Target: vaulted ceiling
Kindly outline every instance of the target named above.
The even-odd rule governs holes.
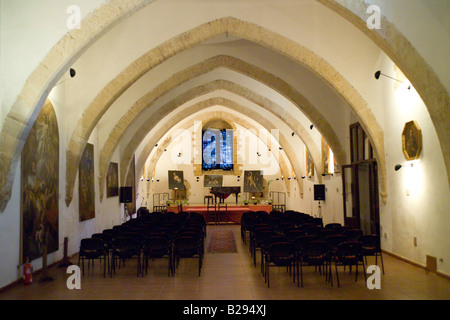
[[[255,121],[265,128],[279,127],[286,158],[299,176],[304,171],[294,152],[304,144],[311,153],[315,164],[320,163],[320,136],[324,137],[341,165],[348,162],[348,121],[360,121],[373,146],[379,165],[380,193],[386,196],[383,120],[383,86],[372,77],[379,66],[398,64],[416,87],[423,88],[422,98],[436,108],[429,112],[433,119],[448,105],[448,95],[442,94],[442,100],[434,102],[434,96],[427,92],[421,79],[408,68],[408,62],[421,60],[413,54],[400,59],[397,54],[413,51],[405,39],[385,20],[391,31],[390,35],[367,29],[361,10],[364,6],[358,1],[351,2],[348,8],[333,2],[309,0],[289,1],[230,1],[165,0],[161,1],[142,1],[109,3],[84,20],[81,30],[75,30],[59,43],[42,65],[43,78],[48,80],[48,87],[30,91],[26,96],[31,102],[36,95],[40,104],[54,84],[64,78],[69,66],[77,70],[77,76],[63,85],[65,101],[66,177],[66,204],[71,204],[79,161],[85,145],[96,129],[100,151],[100,181],[103,186],[108,165],[114,154],[119,151],[123,180],[128,163],[139,149],[137,170],[141,170],[146,158],[150,154],[149,147],[162,139],[169,130],[182,125],[181,119],[194,115],[205,118],[201,111],[217,105],[228,109],[229,116]],[[448,148],[442,139],[448,130],[438,121],[436,127],[445,153]],[[2,149],[2,155],[17,153],[13,142]],[[32,110],[36,104],[19,101],[15,105]],[[437,90],[442,90],[438,80],[430,76]],[[21,121],[17,116],[14,122],[32,123],[33,117]],[[291,132],[297,132],[295,139],[287,139]],[[5,163],[13,162],[12,157],[5,157]],[[31,77],[31,84],[39,77]],[[1,129],[9,131],[7,124]],[[315,131],[308,128],[313,123]]]

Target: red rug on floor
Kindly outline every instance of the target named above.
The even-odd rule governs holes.
[[[237,253],[237,248],[233,232],[230,230],[226,231],[222,231],[214,230],[212,234],[212,237],[209,243],[208,249],[207,253]]]

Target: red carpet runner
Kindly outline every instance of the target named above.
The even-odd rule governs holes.
[[[231,230],[225,231],[218,231],[214,230],[208,248],[208,253],[237,253],[237,249],[235,240],[233,232]]]

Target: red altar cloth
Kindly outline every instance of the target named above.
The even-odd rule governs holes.
[[[260,211],[264,211],[270,213],[272,210],[272,205],[227,205],[228,218],[228,222],[240,224],[241,219],[243,212]],[[196,212],[202,214],[206,218],[207,210],[207,206],[183,206],[182,209],[185,212]],[[166,211],[176,213],[180,212],[178,206],[169,206]],[[226,209],[222,206],[219,210],[223,211]]]

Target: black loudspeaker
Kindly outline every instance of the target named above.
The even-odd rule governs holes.
[[[317,184],[315,185],[314,186],[314,200],[317,201],[325,201],[325,185],[321,184]]]
[[[119,196],[120,203],[131,203],[132,201],[132,187],[120,187],[120,198]]]

